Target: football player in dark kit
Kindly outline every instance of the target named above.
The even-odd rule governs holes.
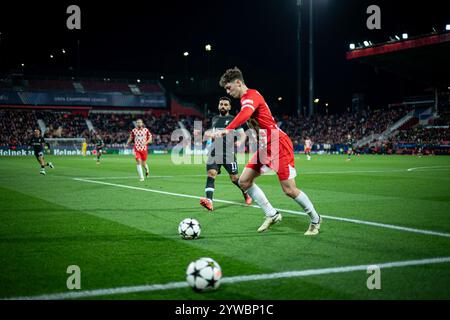
[[[35,156],[41,167],[40,174],[42,175],[46,175],[45,167],[47,166],[53,169],[54,167],[52,163],[50,162],[46,163],[44,157],[44,148],[45,144],[50,149],[49,145],[42,136],[40,130],[35,128],[33,136],[30,141],[30,145],[33,147],[34,153]]]
[[[355,154],[354,147],[354,140],[351,135],[352,134],[348,134],[347,137],[347,153],[347,157],[346,161],[350,161],[351,160],[351,156]]]
[[[221,167],[223,166],[228,173],[232,183],[236,185],[241,191],[247,204],[250,205],[252,201],[251,197],[238,186],[238,167],[235,152],[235,146],[234,142],[229,145],[226,144],[226,139],[219,139],[212,142],[210,150],[208,150],[207,171],[207,178],[205,190],[206,198],[202,198],[199,203],[211,212],[213,209],[213,196],[215,189],[215,179],[217,175],[221,173]],[[211,134],[218,130],[224,130],[230,122],[234,119],[234,116],[230,115],[231,105],[231,100],[225,96],[219,99],[219,114],[213,117],[210,130],[205,133],[205,138],[210,138]],[[237,143],[239,145],[245,142],[245,134],[243,129],[240,128],[236,130],[239,137]],[[222,152],[222,155],[217,154]]]
[[[100,135],[96,133],[94,136],[94,141],[96,153],[97,161],[97,165],[100,164],[100,159],[103,153],[104,153],[103,149],[105,145],[103,140]]]

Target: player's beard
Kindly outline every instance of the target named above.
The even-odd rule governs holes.
[[[221,115],[222,116],[226,116],[228,114],[228,110],[224,109],[220,109],[219,111]]]

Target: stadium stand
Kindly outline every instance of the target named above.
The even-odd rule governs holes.
[[[294,144],[302,144],[305,137],[309,136],[314,142],[319,143],[336,144],[345,142],[348,134],[351,134],[353,139],[358,140],[367,135],[382,133],[391,125],[411,110],[405,107],[390,109],[386,111],[381,109],[372,111],[368,110],[364,111],[359,114],[346,113],[339,115],[318,115],[308,118],[299,118],[285,117],[281,119],[281,127],[293,140]]]
[[[123,147],[127,140],[136,119],[142,118],[147,126],[153,134],[154,142],[151,148],[158,149],[171,149],[176,142],[171,142],[171,135],[174,130],[184,126],[189,132],[193,132],[194,121],[203,121],[203,128],[209,128],[209,118],[204,119],[194,116],[175,116],[167,112],[158,114],[146,113],[121,113],[105,112],[99,113],[93,112],[84,114],[74,111],[0,109],[0,125],[1,133],[0,146],[13,148],[26,145],[32,133],[33,129],[38,127],[38,119],[42,120],[47,127],[45,138],[86,138],[89,144],[95,132],[100,134],[108,147]],[[367,112],[358,116],[353,114],[331,115],[317,115],[308,119],[284,116],[279,122],[281,126],[293,140],[295,150],[300,153],[303,149],[304,138],[308,136],[315,142],[315,150],[323,149],[325,145],[331,145],[329,152],[336,152],[342,149],[347,140],[347,134],[351,134],[354,139],[361,138],[364,134],[383,131],[401,115],[399,110],[383,112],[379,110],[372,112]],[[440,118],[431,125],[417,125],[404,126],[388,139],[368,145],[362,146],[359,150],[364,153],[414,153],[417,148],[426,146],[427,153],[433,153],[432,148],[450,144],[449,116]],[[94,130],[90,131],[86,123],[87,119],[91,120]]]
[[[159,147],[161,146],[168,147],[172,145],[171,140],[171,135],[174,130],[178,128],[176,118],[167,113],[159,116],[158,117],[152,114],[130,114],[98,113],[96,114],[91,114],[89,118],[94,126],[95,132],[101,135],[107,145],[121,145],[125,144],[129,136],[130,131],[134,128],[134,123],[138,118],[142,118],[149,129],[152,132],[154,141],[154,146]]]
[[[15,81],[12,77],[0,79],[0,87],[8,92],[25,90],[49,92],[58,91],[82,92],[81,98],[89,97],[89,93],[115,93],[131,96],[147,94],[143,99],[153,99],[150,93],[159,93],[170,97],[170,102],[164,107],[137,107],[133,104],[110,107],[90,105],[43,105],[35,106],[30,103],[16,106],[3,103],[4,109],[0,109],[0,126],[1,130],[0,145],[4,147],[26,145],[33,128],[46,127],[45,136],[49,138],[86,138],[88,142],[92,140],[94,132],[101,134],[107,146],[124,146],[136,119],[141,118],[153,134],[154,140],[153,148],[170,149],[174,144],[171,140],[172,131],[181,127],[193,133],[194,121],[202,121],[204,130],[209,128],[210,120],[216,112],[205,117],[195,104],[187,103],[172,94],[166,94],[166,90],[156,81],[144,81],[139,83],[135,80],[111,79],[45,79],[32,78]],[[375,110],[368,109],[355,113],[349,113],[324,115],[318,114],[308,118],[300,117],[283,116],[277,119],[279,126],[292,138],[296,152],[302,152],[304,139],[309,136],[316,145],[313,150],[323,150],[325,145],[329,145],[326,150],[332,152],[342,152],[349,133],[354,141],[362,141],[358,146],[364,152],[385,148],[396,149],[414,148],[418,145],[448,145],[450,140],[449,128],[450,118],[447,103],[450,95],[442,93],[439,106],[439,115],[428,105],[420,103],[420,107],[408,102],[393,105]],[[377,137],[365,141],[367,137]]]
[[[72,138],[83,137],[87,135],[88,129],[85,119],[82,115],[76,114],[70,112],[44,111],[36,111],[36,117],[43,120],[47,127],[46,137],[51,138]]]
[[[159,92],[163,91],[163,90],[159,84],[145,83],[141,84],[139,84],[138,87],[142,93],[148,93]]]
[[[411,128],[408,130],[401,130],[396,136],[392,138],[389,142],[394,143],[411,144],[418,143],[416,144],[433,145],[440,145],[449,144],[450,140],[450,130],[447,125],[447,128],[437,128],[433,127],[419,126],[420,127]]]
[[[1,131],[0,140],[0,146],[8,146],[13,147],[27,144],[30,137],[33,129],[37,127],[37,119],[34,111],[24,110],[0,109],[0,133]]]
[[[14,86],[12,85],[12,81],[7,75],[4,79],[0,79],[0,89],[11,89],[15,87],[21,91],[27,90],[32,91],[55,92],[55,91],[70,92],[77,91],[77,86],[81,86],[83,92],[112,93],[119,93],[132,94],[133,92],[129,85],[131,83],[137,87],[138,87],[141,93],[164,93],[165,91],[163,87],[156,81],[147,81],[139,84],[126,79],[114,79],[106,78],[102,80],[96,79],[81,78],[77,79],[73,78],[56,78],[56,77],[47,79],[39,76],[32,76],[29,78],[23,78],[16,80]]]
[[[84,80],[80,81],[86,92],[118,92],[131,94],[131,91],[127,83],[123,82],[117,82],[101,81],[87,80]]]
[[[31,79],[25,81],[25,85],[29,90],[34,91],[74,91],[73,81],[61,80],[40,80]]]
[[[27,110],[1,109],[2,145],[10,143],[12,138],[16,139],[18,143],[24,141],[19,138],[31,133],[31,129],[37,127],[37,120],[42,119],[47,127],[46,137],[64,137],[68,138],[83,137],[89,138],[92,134],[88,129],[86,119],[91,120],[94,130],[102,136],[106,144],[122,144],[126,142],[129,132],[134,126],[134,121],[139,118],[143,118],[147,126],[155,136],[155,146],[171,145],[170,136],[173,131],[179,127],[179,120],[189,132],[193,131],[194,121],[203,121],[203,128],[209,128],[209,118],[203,119],[195,115],[179,116],[168,112],[162,113],[129,113],[125,111],[118,113],[105,111],[100,113],[95,111],[82,113],[73,111],[37,110]],[[296,146],[303,145],[304,138],[308,136],[317,144],[340,144],[346,142],[347,135],[351,134],[353,139],[359,139],[365,135],[383,132],[388,126],[396,121],[410,110],[402,107],[390,110],[384,110],[366,111],[358,115],[349,113],[338,115],[316,115],[310,118],[300,118],[284,116],[279,121],[281,127],[292,139]],[[417,137],[428,143],[437,143],[448,141],[449,133],[448,129],[442,129],[417,131],[417,123],[409,123],[400,128],[399,133],[390,142],[416,142]],[[447,115],[434,121],[434,125],[449,125],[450,117]]]

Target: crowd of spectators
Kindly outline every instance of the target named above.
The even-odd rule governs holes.
[[[88,128],[86,124],[85,117],[80,114],[75,114],[68,112],[42,111],[36,111],[36,117],[43,120],[47,128],[45,135],[45,137],[50,138],[74,138],[85,137],[88,133]]]
[[[178,142],[171,141],[172,131],[184,127],[192,134],[194,127],[194,121],[202,121],[203,131],[210,127],[210,118],[200,119],[193,117],[173,117],[169,112],[156,115],[150,112],[143,114],[117,113],[80,113],[68,111],[33,110],[29,109],[18,110],[7,109],[0,109],[0,146],[9,146],[26,145],[32,134],[33,129],[38,128],[38,119],[42,119],[47,128],[44,136],[48,138],[86,138],[88,143],[92,143],[93,133],[98,133],[103,139],[106,145],[112,147],[123,146],[127,140],[136,120],[141,117],[153,135],[153,147],[160,148],[169,148]],[[411,110],[404,108],[393,108],[389,110],[367,111],[356,114],[349,113],[328,115],[316,115],[310,118],[285,116],[277,119],[279,125],[291,138],[295,146],[303,145],[304,140],[307,136],[316,144],[345,144],[349,133],[355,142],[368,135],[381,133],[394,123],[407,114]],[[393,145],[410,143],[423,144],[450,144],[450,117],[444,112],[443,116],[436,120],[433,127],[414,126],[400,131],[386,142]],[[94,130],[89,130],[87,123],[88,118],[92,123]]]
[[[450,143],[450,129],[445,127],[440,128],[424,126],[417,126],[419,127],[412,128],[408,130],[399,130],[398,134],[389,139],[390,142],[394,144],[407,144],[430,145],[446,145]]]
[[[103,140],[105,144],[109,145],[124,144],[127,140],[129,136],[129,132],[133,119],[133,115],[129,114],[91,114],[89,117],[95,129],[94,128],[95,133],[99,134]],[[91,131],[87,141],[92,141],[93,135]]]
[[[171,139],[171,135],[174,130],[178,128],[178,124],[176,118],[167,113],[157,116],[150,113],[146,114],[113,114],[98,113],[96,114],[91,114],[89,117],[94,127],[94,131],[100,135],[104,141],[106,145],[114,146],[123,145],[127,142],[131,131],[134,127],[134,121],[141,118],[152,134],[153,138],[153,145],[156,147],[170,147],[172,144]],[[92,137],[93,132],[89,133]]]
[[[33,129],[37,127],[37,119],[34,111],[17,110],[5,109],[0,109],[0,146],[8,146],[27,145],[30,139],[33,132]]]
[[[327,144],[337,144],[346,142],[348,134],[356,141],[366,136],[382,133],[391,125],[406,115],[409,109],[402,107],[386,110],[378,110],[372,111],[366,110],[360,113],[350,113],[326,115],[317,115],[310,117],[301,117],[297,118],[289,117],[284,117],[279,120],[282,129],[292,138],[294,145],[303,144],[304,138],[309,137],[314,143]]]

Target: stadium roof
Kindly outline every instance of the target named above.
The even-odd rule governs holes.
[[[412,39],[381,44],[379,45],[354,50],[347,53],[347,60],[356,60],[396,74],[402,77],[420,82],[427,85],[436,86],[450,86],[450,65],[449,61],[450,53],[450,32],[443,34],[436,34],[423,36]]]

